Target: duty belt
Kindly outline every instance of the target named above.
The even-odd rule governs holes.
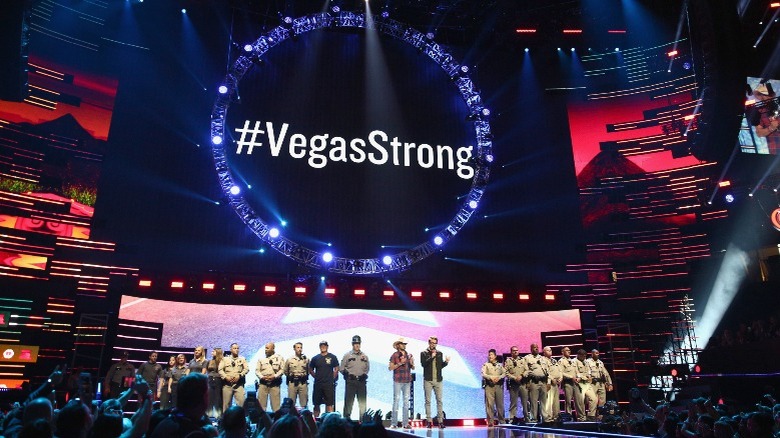
[[[301,384],[308,384],[308,377],[306,376],[287,376],[287,383],[289,384],[293,384],[297,386]]]
[[[544,377],[529,376],[529,379],[531,383],[544,383],[546,380],[546,378]]]
[[[351,374],[347,376],[347,380],[350,380],[364,382],[367,380],[367,375],[356,376]]]
[[[281,377],[280,377],[267,382],[262,380],[258,383],[265,386],[272,387],[280,386],[282,382],[282,381]]]

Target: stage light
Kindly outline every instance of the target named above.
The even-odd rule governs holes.
[[[462,422],[462,426],[475,426],[475,422],[474,419],[464,419]]]
[[[292,17],[288,16],[285,16],[282,21],[286,24],[292,24],[293,20]]]
[[[496,300],[503,300],[504,298],[504,293],[502,292],[494,292],[492,295],[493,299]]]
[[[728,203],[733,203],[735,199],[734,195],[730,193],[724,196],[725,201]]]
[[[686,61],[686,62],[683,63],[683,68],[686,70],[690,70],[692,66],[691,63]]]
[[[335,5],[331,7],[332,12],[337,13],[339,13],[341,9],[340,8],[338,5]]]
[[[470,200],[468,204],[471,209],[476,209],[478,205],[478,202],[474,200]]]
[[[394,297],[395,293],[394,290],[384,290],[383,292],[383,296],[389,298]]]
[[[521,293],[518,295],[518,299],[522,301],[526,301],[530,300],[530,295],[526,293]]]
[[[580,34],[584,31],[581,29],[564,29],[563,32],[565,34]]]
[[[336,291],[335,288],[331,287],[326,287],[324,290],[324,294],[328,296],[335,296]]]
[[[139,280],[139,287],[151,287],[152,283],[152,281],[150,280]]]
[[[286,227],[287,223],[288,222],[284,220],[283,219],[280,223],[282,227]]]
[[[705,348],[711,337],[720,323],[722,318],[736,295],[746,275],[745,266],[749,266],[748,254],[734,245],[729,245],[724,255],[718,272],[700,318],[696,323],[696,334],[699,348]]]
[[[524,52],[527,52],[525,53],[529,52],[529,48],[524,48]]]
[[[489,116],[491,113],[491,111],[487,108],[483,108],[481,112],[483,116]]]
[[[184,283],[181,281],[172,281],[170,285],[171,288],[176,289],[181,289],[184,287]]]
[[[258,251],[259,253],[264,254],[265,252],[265,248],[260,248]]]
[[[557,49],[557,51],[561,51],[562,50],[559,46]]]
[[[392,257],[388,255],[389,256],[384,256],[383,259],[382,258],[384,264],[388,266],[392,264]]]
[[[572,52],[576,51],[574,50],[576,49],[572,47],[570,50]]]
[[[678,51],[677,50],[673,50],[669,52],[667,52],[667,56],[671,58],[677,55],[678,53]]]
[[[223,140],[221,136],[213,136],[212,139],[212,143],[216,145],[221,145]]]
[[[253,48],[254,47],[250,44],[245,44],[243,48],[245,52],[252,52]]]
[[[451,297],[451,293],[447,291],[440,291],[439,294],[439,298],[442,299],[448,299]]]
[[[677,377],[679,373],[677,368],[672,367],[670,371],[670,375],[673,377]]]
[[[486,156],[485,154],[485,159],[488,163],[492,163],[494,160],[494,156],[491,154],[487,154]]]
[[[322,260],[326,263],[330,263],[333,259],[333,257],[332,253],[328,252],[324,252],[322,256]]]
[[[695,364],[692,371],[693,371],[693,373],[697,374],[701,373],[702,369],[700,365],[699,364]]]
[[[246,290],[246,285],[244,284],[234,284],[233,286],[233,290],[236,292],[242,292]]]
[[[467,292],[466,294],[466,298],[470,300],[473,300],[478,298],[478,294],[475,292]]]
[[[469,71],[469,67],[465,65],[462,65],[460,68],[461,72],[466,73]]]
[[[202,289],[205,290],[214,290],[215,288],[215,283],[205,282],[203,283],[202,284]]]
[[[545,294],[544,298],[548,301],[555,301],[555,295],[553,294]]]
[[[277,291],[277,286],[275,285],[264,285],[263,291],[267,294],[275,294]],[[306,293],[306,288],[304,287],[295,287],[294,292],[297,294],[301,293],[304,294]]]
[[[186,14],[187,10],[186,12],[186,9],[182,8],[184,9],[181,9],[181,12],[182,14]]]
[[[433,240],[434,244],[438,246],[442,245],[443,243],[443,239],[442,237],[437,235]]]
[[[731,183],[729,180],[726,180],[718,182],[718,187],[727,187],[731,185]]]
[[[221,94],[226,94],[228,90],[228,87],[224,85],[220,85],[218,88],[218,92]]]
[[[518,28],[517,30],[516,28],[516,33],[536,33],[537,30],[536,29],[528,28]]]
[[[230,189],[229,192],[233,195],[235,196],[240,194],[241,190],[237,185],[233,185]]]
[[[274,227],[275,228],[271,228],[268,233],[269,237],[273,238],[277,238],[280,234],[280,233],[279,229]]]
[[[615,50],[615,52],[619,52],[620,48],[619,50],[619,47],[616,47]]]
[[[410,294],[412,298],[422,298],[422,291],[418,291],[412,290]]]
[[[770,8],[776,8],[780,7],[780,2],[774,2],[770,3]]]
[[[364,289],[355,289],[353,292],[354,296],[359,297],[364,297],[366,294],[366,290]]]
[[[425,34],[426,38],[430,39],[428,40],[433,40],[435,37],[434,33],[430,32],[429,32]]]
[[[387,19],[385,18],[389,18],[390,14],[387,10],[383,10],[381,13],[381,17]]]

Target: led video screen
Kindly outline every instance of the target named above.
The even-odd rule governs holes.
[[[742,152],[757,154],[777,154],[777,145],[780,141],[780,132],[777,132],[777,121],[780,116],[780,111],[776,92],[780,86],[780,80],[773,79],[767,80],[749,76],[746,81],[749,90],[749,94],[739,133],[738,140]]]
[[[518,313],[451,312],[280,307],[254,307],[176,302],[123,296],[118,318],[164,324],[162,346],[191,347],[202,345],[210,350],[217,346],[228,352],[231,342],[237,342],[252,369],[247,377],[247,388],[254,388],[254,366],[268,342],[276,342],[276,352],[285,357],[292,355],[294,343],[302,341],[304,354],[310,357],[319,353],[318,345],[321,340],[327,340],[331,352],[340,358],[351,349],[351,337],[358,334],[362,339],[362,350],[370,359],[368,384],[368,408],[389,412],[392,404],[392,372],[388,371],[389,358],[394,351],[393,342],[403,336],[408,343],[407,348],[418,364],[420,352],[426,348],[429,335],[439,337],[439,350],[452,359],[444,371],[444,409],[448,418],[472,418],[484,416],[480,371],[490,348],[494,348],[500,353],[508,352],[511,345],[518,345],[521,351],[528,351],[531,343],[540,343],[540,333],[581,329],[579,310]],[[414,413],[424,412],[422,369],[419,365],[416,369],[417,380],[414,384]],[[336,390],[336,410],[343,410],[344,383],[342,378]],[[160,360],[165,363],[168,358],[164,353]]]

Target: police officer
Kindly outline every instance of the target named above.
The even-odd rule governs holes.
[[[123,390],[130,387],[135,376],[135,367],[127,361],[129,354],[126,350],[120,353],[120,360],[114,363],[110,366],[103,385],[104,391],[104,395],[107,394],[109,398],[118,398]]]
[[[530,412],[531,421],[541,422],[543,419],[540,407],[545,406],[547,395],[547,388],[549,369],[549,363],[546,358],[539,353],[539,345],[534,343],[530,345],[531,353],[525,356],[524,359],[528,367],[526,374],[529,381],[528,386],[529,390]]]
[[[244,357],[239,355],[240,346],[236,342],[230,345],[231,354],[223,358],[219,365],[219,374],[223,383],[222,391],[223,407],[223,414],[231,406],[234,396],[236,405],[243,407],[245,399],[245,391],[244,387],[245,381],[245,377],[249,370],[247,362]]]
[[[519,424],[521,420],[517,417],[518,409],[518,396],[519,398],[524,420],[526,423],[530,422],[528,403],[528,395],[527,380],[525,376],[528,369],[524,359],[519,356],[519,348],[513,345],[510,349],[510,357],[507,358],[504,364],[506,374],[510,400],[509,415],[513,424]]]
[[[584,349],[579,349],[577,353],[577,357],[575,361],[576,371],[576,375],[575,382],[579,388],[580,394],[576,401],[576,406],[578,417],[578,421],[585,421],[588,419],[585,407],[587,400],[589,405],[595,405],[595,396],[591,388],[591,381],[590,370],[585,362],[587,353]]]
[[[565,403],[564,409],[567,414],[572,415],[572,404],[582,397],[579,385],[575,382],[577,375],[576,359],[571,357],[571,351],[570,347],[565,347],[561,351],[562,355],[558,363],[561,372]]]
[[[280,388],[284,371],[284,360],[282,356],[275,353],[275,345],[272,341],[265,345],[265,356],[257,360],[255,372],[258,384],[257,398],[262,410],[266,410],[268,398],[270,397],[272,411],[275,412],[280,408],[281,403],[280,392]]]
[[[302,343],[298,342],[293,345],[295,355],[286,360],[284,367],[284,374],[286,375],[288,388],[288,397],[294,401],[298,398],[298,403],[301,408],[305,408],[308,403],[308,370],[309,360],[302,352]]]
[[[496,349],[490,349],[488,355],[488,361],[482,365],[481,372],[485,397],[485,407],[488,427],[492,427],[504,421],[503,383],[504,383],[505,372],[504,368],[497,360]]]
[[[345,418],[350,418],[355,396],[358,398],[359,410],[359,417],[361,419],[366,410],[366,403],[367,395],[366,382],[368,377],[369,367],[369,358],[360,350],[361,344],[361,340],[360,336],[356,335],[352,337],[352,349],[343,356],[340,367],[346,381],[345,396],[345,400],[343,414]]]
[[[549,376],[547,396],[547,400],[544,411],[544,422],[553,422],[560,416],[560,386],[562,379],[562,372],[558,362],[552,356],[552,351],[551,347],[544,347],[543,351],[543,355],[549,362]]]
[[[588,415],[593,417],[594,419],[598,419],[596,412],[596,410],[604,406],[606,402],[606,392],[614,390],[613,389],[611,378],[603,363],[599,358],[599,349],[593,349],[591,353],[591,358],[586,359],[585,363],[589,367],[592,380],[592,387],[595,397],[595,409],[589,409]]]

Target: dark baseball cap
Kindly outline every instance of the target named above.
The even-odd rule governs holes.
[[[324,340],[322,340],[323,341],[320,341],[319,345],[322,346],[320,345],[324,345],[328,346],[328,342]]]

